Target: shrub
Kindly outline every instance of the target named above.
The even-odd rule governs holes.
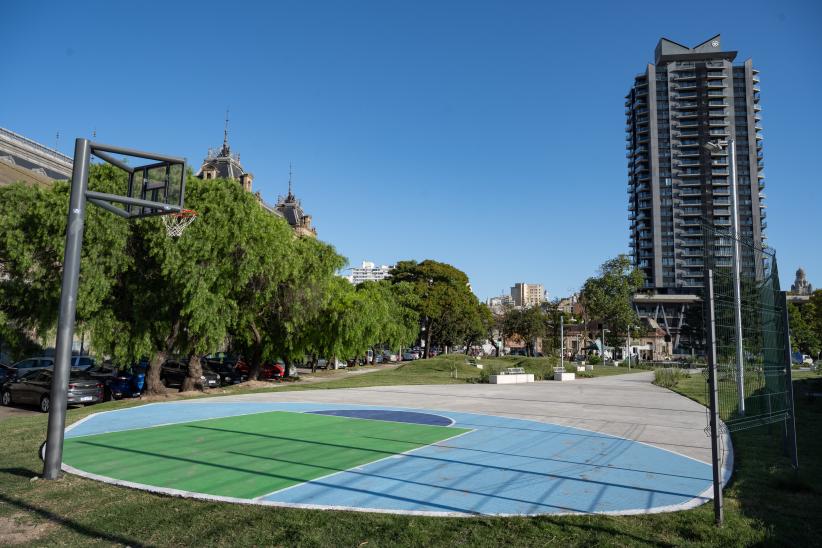
[[[596,355],[592,355],[587,358],[586,362],[591,364],[593,365],[597,365],[602,364],[602,358]]]
[[[685,378],[687,375],[677,368],[658,368],[654,370],[654,384],[666,388],[670,389],[676,386],[680,380]]]

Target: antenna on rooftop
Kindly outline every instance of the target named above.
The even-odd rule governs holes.
[[[292,181],[293,167],[291,162],[289,162],[289,170],[288,191],[288,195],[291,196],[292,194]]]

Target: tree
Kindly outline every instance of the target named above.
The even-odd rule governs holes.
[[[791,344],[792,349],[818,358],[822,349],[822,290],[816,290],[808,301],[799,306],[788,302],[788,310],[790,326]]]
[[[58,181],[46,186],[17,183],[0,188],[0,321],[0,335],[9,343],[21,349],[31,345],[33,335],[42,337],[56,327],[60,296],[69,192],[69,183]],[[88,206],[86,215],[76,315],[76,322],[84,327],[94,322],[117,277],[132,266],[133,257],[124,252],[129,229],[128,224],[99,208]],[[122,172],[108,165],[93,165],[90,170],[89,189],[101,192],[117,192],[126,182]]]
[[[606,261],[600,266],[597,276],[588,278],[582,288],[580,296],[587,318],[600,322],[611,329],[612,334],[619,334],[622,341],[622,334],[626,334],[629,326],[639,324],[639,319],[632,305],[633,296],[643,285],[643,275],[642,271],[632,266],[629,257],[623,254]]]
[[[476,313],[477,298],[470,290],[467,276],[461,271],[450,265],[431,260],[426,260],[420,263],[413,261],[399,261],[392,272],[392,283],[409,283],[417,297],[415,307],[418,314],[425,344],[424,357],[428,359],[432,345],[448,346],[464,341],[468,326],[466,316]]]
[[[539,305],[525,309],[513,308],[507,311],[503,325],[503,330],[507,338],[519,338],[525,343],[527,352],[530,357],[536,355],[536,348],[537,340],[547,336],[551,333],[551,318]]]

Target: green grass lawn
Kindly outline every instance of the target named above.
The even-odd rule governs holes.
[[[341,471],[424,446],[469,431],[465,429],[395,422],[361,420],[317,414],[276,411],[71,438],[65,441],[64,462],[86,472],[131,482],[227,497],[254,498],[335,472]]]
[[[631,516],[576,516],[516,518],[437,518],[259,507],[167,497],[100,483],[68,475],[58,482],[30,481],[42,471],[36,449],[45,436],[46,416],[17,417],[0,422],[0,531],[15,527],[31,545],[229,546],[248,545],[381,547],[386,546],[544,546],[620,546],[649,545],[728,546],[756,545],[817,546],[822,538],[822,470],[821,401],[810,402],[805,396],[804,384],[821,382],[819,378],[797,380],[797,419],[801,472],[796,477],[782,454],[780,429],[766,427],[734,434],[736,468],[732,482],[725,491],[726,526],[714,528],[711,504],[678,513]],[[458,363],[458,356],[437,360],[413,362],[398,368],[319,384],[278,388],[295,389],[320,389],[381,384],[436,384],[468,381],[460,375],[478,372]],[[704,377],[695,374],[675,389],[699,402],[704,398]],[[68,411],[69,423],[94,412],[133,405],[137,402],[115,402]],[[452,379],[450,359],[455,361],[460,378]],[[507,363],[535,358],[505,358]],[[13,537],[0,535],[0,545]],[[822,392],[822,386],[809,391]]]

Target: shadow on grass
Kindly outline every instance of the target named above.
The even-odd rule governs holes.
[[[741,504],[743,514],[761,521],[770,529],[770,542],[786,546],[806,546],[817,545],[822,537],[822,522],[819,518],[819,509],[822,504],[822,407],[822,401],[811,402],[799,396],[807,387],[804,381],[798,381],[794,383],[797,438],[799,457],[799,472],[794,471],[789,458],[785,454],[783,442],[783,424],[777,423],[735,433],[733,437],[736,465],[731,490]]]
[[[24,478],[29,479],[38,476],[37,472],[33,470],[24,468],[15,467],[13,468],[4,468],[0,469],[0,474],[7,474]]]
[[[49,521],[67,528],[92,540],[102,539],[102,540],[127,546],[136,547],[145,545],[134,539],[107,532],[81,524],[74,520],[63,517],[50,511],[21,500],[10,497],[0,492],[0,501],[21,510],[29,512]]]

